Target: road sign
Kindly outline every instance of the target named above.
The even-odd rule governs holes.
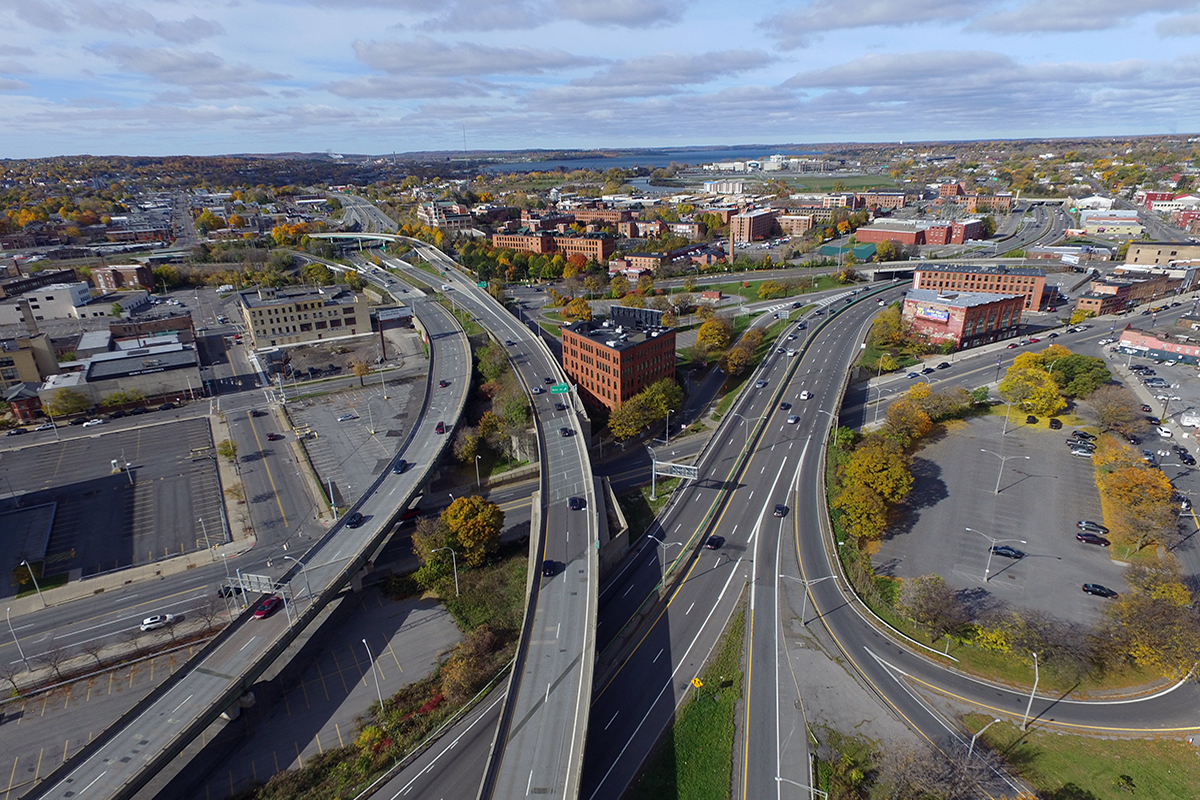
[[[570,388],[568,384],[560,384],[553,385],[549,391],[553,394],[564,394],[569,392]]]
[[[487,281],[477,282],[477,288],[484,289],[488,287]]]
[[[699,678],[693,678],[691,682],[695,688],[702,688],[704,684]]]

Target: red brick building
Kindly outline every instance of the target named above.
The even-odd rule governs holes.
[[[601,234],[553,234],[546,232],[535,232],[524,231],[510,234],[500,233],[492,235],[492,244],[493,248],[505,248],[542,255],[556,253],[561,253],[567,256],[577,253],[601,263],[606,262],[615,250],[615,244],[611,237]]]
[[[901,316],[912,325],[914,330],[935,344],[952,342],[957,349],[965,349],[1018,336],[1022,309],[1025,302],[1024,296],[974,292],[939,292],[931,290],[914,289],[907,292]]]
[[[91,268],[91,275],[96,284],[97,288],[107,291],[114,291],[131,288],[142,288],[154,292],[154,280],[151,268],[143,264],[129,264],[95,267]]]
[[[1001,265],[986,265],[974,266],[954,264],[922,266],[914,271],[913,290],[925,289],[943,292],[981,292],[1005,294],[1023,294],[1026,298],[1025,309],[1039,309],[1046,300],[1045,273],[1039,268],[1010,267]]]
[[[770,208],[748,211],[730,217],[730,237],[733,242],[749,242],[759,240],[768,236],[775,227],[777,210]]]
[[[659,380],[674,377],[676,331],[661,326],[662,312],[651,309],[640,309],[615,306],[610,310],[610,319],[601,325],[581,321],[562,329],[563,368],[585,399],[611,410]]]

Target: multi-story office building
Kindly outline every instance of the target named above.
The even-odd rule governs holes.
[[[659,380],[674,377],[676,331],[662,326],[662,311],[614,306],[610,312],[610,318],[600,325],[582,321],[563,328],[562,349],[564,370],[586,399],[611,410]]]
[[[1046,298],[1045,272],[1037,268],[1010,267],[1002,265],[981,265],[943,264],[939,265],[922,265],[914,271],[913,289],[927,289],[943,292],[984,292],[1000,294],[1022,294],[1026,297],[1025,309],[1040,309]]]
[[[344,286],[312,287],[263,288],[239,292],[239,304],[246,329],[255,348],[259,349],[371,333],[371,325],[366,299]]]

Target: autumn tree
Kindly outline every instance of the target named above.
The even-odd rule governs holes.
[[[891,439],[879,436],[868,436],[854,451],[839,471],[844,486],[863,485],[875,491],[885,502],[896,503],[905,498],[912,489],[913,478],[909,469],[910,459],[899,444]]]
[[[608,427],[613,436],[619,441],[625,441],[638,435],[650,422],[650,415],[643,397],[639,394],[624,401],[610,412]]]
[[[970,621],[969,611],[953,589],[947,585],[941,576],[934,574],[905,580],[900,592],[898,608],[918,623],[928,629],[933,640],[960,630]]]
[[[933,424],[928,414],[922,409],[918,403],[908,398],[901,398],[890,405],[886,411],[885,435],[894,440],[902,446],[907,447],[927,434],[932,429]]]
[[[887,517],[887,505],[879,494],[865,485],[855,484],[844,487],[831,502],[832,509],[841,513],[841,522],[844,530],[850,535],[860,539],[871,540],[879,538],[886,529]]]
[[[463,427],[458,432],[453,443],[452,450],[456,459],[463,463],[472,463],[477,455],[482,438],[477,428],[469,427]]]
[[[360,387],[365,385],[364,382],[365,377],[369,375],[371,371],[370,365],[360,360],[355,359],[349,362],[349,367],[352,373],[360,379]]]
[[[1020,406],[1031,413],[1050,417],[1066,408],[1066,403],[1061,396],[1057,385],[1049,374],[1039,368],[1019,368],[1015,363],[1008,370],[998,387],[999,392],[1006,402]]]
[[[66,416],[85,412],[92,407],[91,401],[82,393],[66,388],[56,390],[50,401],[49,410],[55,416]]]
[[[592,310],[590,305],[583,297],[577,297],[569,302],[562,310],[561,315],[566,319],[573,321],[590,321],[592,318]]]
[[[655,283],[652,275],[646,273],[639,276],[637,284],[637,290],[640,295],[647,296],[653,293],[655,288]]]
[[[1135,550],[1139,550],[1151,544],[1164,541],[1174,529],[1176,517],[1176,506],[1172,500],[1173,488],[1167,476],[1160,470],[1137,464],[1098,472],[1097,483],[1107,523],[1115,540]]]
[[[229,439],[225,439],[218,443],[216,447],[217,454],[231,463],[235,462],[237,458],[238,446],[236,442]]]
[[[468,565],[475,567],[483,565],[490,554],[498,550],[500,533],[503,528],[505,515],[498,505],[477,496],[456,498],[440,516],[459,546],[459,553]]]
[[[1200,659],[1200,619],[1191,609],[1194,599],[1184,580],[1179,564],[1172,556],[1166,556],[1155,560],[1133,563],[1126,569],[1126,580],[1132,589],[1116,599],[1107,612],[1114,625],[1112,633],[1128,656],[1142,666],[1173,677],[1188,673]]]
[[[682,388],[671,378],[663,378],[638,393],[644,398],[648,412],[651,416],[651,422],[664,418],[669,411],[677,411],[681,409],[684,399]]]
[[[1076,398],[1089,396],[1095,391],[1111,381],[1112,377],[1103,359],[1079,354],[1072,354],[1052,361],[1048,371],[1064,396]]]
[[[697,342],[706,352],[713,353],[721,351],[728,346],[732,332],[732,325],[725,318],[713,317],[702,323],[697,332]]]
[[[1104,430],[1113,430],[1126,435],[1138,432],[1145,426],[1145,420],[1133,395],[1124,387],[1114,384],[1099,387],[1088,396],[1088,406],[1098,427]]]
[[[623,274],[618,274],[613,276],[609,283],[609,294],[612,299],[622,299],[630,290],[630,285],[628,280]]]

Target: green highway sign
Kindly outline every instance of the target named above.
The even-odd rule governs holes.
[[[564,394],[569,392],[570,388],[568,384],[557,384],[552,386],[550,390],[551,394]]]
[[[482,281],[484,282],[478,282],[477,284],[477,288],[483,289],[487,289],[488,285],[486,281]]]

